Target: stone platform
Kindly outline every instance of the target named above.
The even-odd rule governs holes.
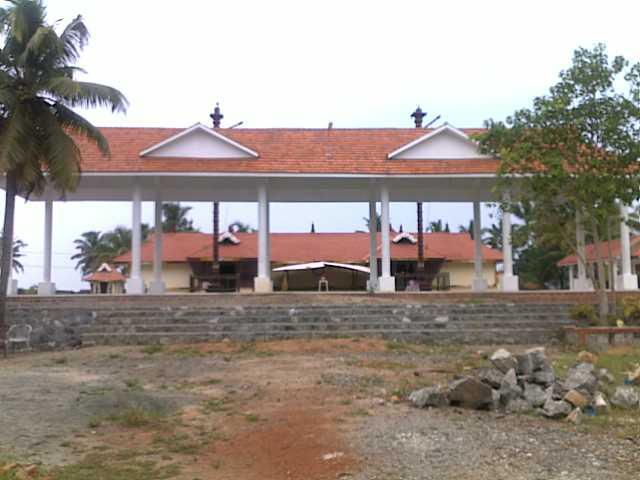
[[[9,322],[14,323],[30,323],[34,328],[34,346],[42,348],[55,348],[89,343],[104,344],[144,344],[213,341],[227,338],[242,341],[274,339],[367,336],[435,343],[513,344],[547,343],[562,337],[563,327],[574,325],[568,313],[571,306],[577,303],[594,303],[594,293],[555,292],[485,292],[407,293],[385,294],[345,293],[202,294],[118,296],[96,295],[75,295],[47,297],[14,297],[9,300]]]

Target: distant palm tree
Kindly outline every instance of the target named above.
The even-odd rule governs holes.
[[[443,221],[440,219],[436,220],[438,221],[434,221],[430,222],[428,228],[427,226],[427,230],[428,232],[437,233],[441,233],[443,232],[448,233],[450,232],[450,228],[448,223],[447,223],[443,225]]]
[[[28,245],[20,239],[15,239],[13,243],[12,256],[12,268],[15,273],[19,273],[24,272],[24,267],[18,259],[25,255],[20,251]],[[0,254],[1,252],[1,246],[2,242],[0,236]]]
[[[495,249],[502,250],[503,244],[503,233],[502,222],[498,222],[497,224],[493,223],[490,227],[482,229],[483,239],[482,237],[482,242],[487,245]]]
[[[0,262],[0,343],[4,340],[6,329],[6,301],[15,212],[15,201],[17,194],[43,193],[48,184],[58,191],[63,192],[74,189],[80,177],[80,151],[76,143],[77,138],[90,140],[104,156],[109,153],[108,142],[99,130],[81,115],[75,112],[74,108],[108,107],[113,113],[126,111],[127,101],[118,90],[104,85],[79,80],[75,77],[84,71],[75,65],[90,36],[82,18],[78,16],[59,32],[55,31],[58,24],[47,24],[46,10],[41,0],[13,0],[0,9],[0,112],[0,171],[4,177],[5,201],[2,256]]]
[[[228,226],[228,231],[234,233],[251,233],[255,232],[255,230],[251,225],[247,223],[243,223],[242,221],[236,220]]]
[[[193,221],[187,218],[187,214],[193,207],[182,207],[179,202],[175,203],[164,203],[162,206],[163,221],[162,222],[164,232],[172,233],[181,232],[193,232],[197,231],[193,226]]]
[[[70,258],[77,261],[75,268],[81,270],[83,275],[87,275],[97,269],[102,263],[110,261],[113,257],[107,246],[104,236],[98,231],[88,231],[81,234],[80,238],[74,240],[75,248],[79,251]]]
[[[109,232],[105,232],[102,236],[102,239],[105,243],[107,249],[112,255],[112,259],[129,251],[130,251],[132,243],[132,229],[123,226],[119,226]],[[144,223],[141,226],[141,239],[143,242],[147,239],[150,232],[150,228],[148,224]]]
[[[376,214],[376,230],[377,232],[381,232],[381,214]],[[368,231],[370,231],[370,221],[369,217],[363,217],[367,230]]]
[[[473,220],[474,219],[470,220],[468,226],[460,225],[459,224],[458,231],[461,233],[467,233],[470,235],[471,239],[474,239],[474,222]]]

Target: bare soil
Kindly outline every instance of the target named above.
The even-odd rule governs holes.
[[[84,478],[175,479],[414,479],[483,478],[510,479],[635,479],[640,458],[640,412],[612,415],[612,420],[589,420],[579,427],[530,415],[505,415],[456,409],[418,410],[407,405],[405,398],[414,388],[451,380],[454,376],[484,365],[491,348],[459,346],[434,347],[361,339],[265,342],[252,344],[220,343],[158,347],[103,347],[56,353],[19,354],[0,362],[0,480],[12,478],[1,472],[3,463],[38,464],[36,478],[71,480]],[[576,352],[554,350],[560,370]],[[625,352],[624,363],[640,362],[640,351]]]

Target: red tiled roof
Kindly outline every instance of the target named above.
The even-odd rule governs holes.
[[[285,264],[305,263],[315,261],[332,261],[342,263],[367,263],[369,255],[369,234],[357,233],[271,233],[271,258],[274,263]],[[211,233],[168,233],[163,235],[163,262],[186,262],[188,258],[211,262],[212,254]],[[425,233],[424,237],[425,247],[425,258],[443,258],[450,261],[471,262],[474,257],[474,242],[467,233]],[[257,233],[236,233],[235,235],[241,242],[237,245],[225,243],[220,245],[220,257],[222,261],[233,261],[257,258]],[[391,243],[391,255],[394,260],[412,260],[416,258],[417,245],[409,243]],[[152,263],[154,247],[152,236],[142,244],[142,262]],[[502,261],[502,252],[483,245],[483,258],[488,261]],[[114,263],[128,263],[132,260],[129,252],[114,259]],[[380,243],[380,234],[378,234],[378,246]],[[380,257],[380,247],[377,255]]]
[[[140,157],[139,153],[185,130],[164,128],[100,128],[110,145],[112,157],[104,158],[96,148],[84,139],[79,139],[78,144],[82,153],[82,171],[87,172],[161,172],[260,173],[409,174],[470,174],[495,173],[499,163],[496,159],[403,160],[386,158],[389,153],[432,131],[427,129],[264,129],[220,129],[216,131],[228,138],[259,153],[259,158],[245,159],[219,159],[163,158],[150,156]],[[461,129],[468,135],[479,133],[483,129]]]
[[[597,251],[599,251],[603,259],[608,259],[609,255],[608,241],[603,241],[598,244],[598,250],[596,250],[595,244],[589,244],[585,246],[585,253],[589,263],[597,261]],[[631,253],[632,257],[640,256],[640,236],[633,236],[630,241],[631,243]],[[578,259],[577,255],[570,255],[560,260],[557,264],[559,266],[566,266],[575,265],[578,263]],[[619,238],[611,241],[612,254],[614,258],[620,258],[621,247]]]
[[[91,281],[104,282],[122,282],[126,281],[126,277],[120,272],[115,269],[111,271],[105,271],[95,272],[85,277],[84,276],[84,281],[91,282]]]

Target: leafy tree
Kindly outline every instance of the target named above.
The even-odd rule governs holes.
[[[470,235],[471,239],[474,239],[474,222],[472,218],[469,222],[468,226],[460,225],[458,227],[458,232],[461,233],[467,233]]]
[[[615,202],[630,204],[640,197],[640,170],[636,167],[640,154],[640,63],[630,66],[628,61],[618,55],[610,62],[604,46],[600,44],[591,50],[581,48],[575,51],[572,66],[561,73],[559,82],[551,88],[549,94],[535,99],[531,108],[517,111],[504,122],[486,121],[487,132],[479,137],[482,151],[500,157],[499,189],[511,192],[515,202],[526,201],[531,207],[531,227],[546,236],[552,236],[569,251],[578,254],[574,228],[576,215],[583,219],[595,243],[599,242],[612,217],[620,221]],[[598,252],[596,276],[590,268],[586,269],[599,293],[601,319],[608,313],[608,299],[605,289],[605,270],[602,255]],[[578,258],[583,265],[587,266],[587,258]],[[508,211],[512,207],[506,203],[503,207]]]
[[[528,246],[522,250],[516,258],[514,266],[519,278],[520,282],[525,289],[562,288],[565,283],[565,273],[561,268],[557,266],[557,262],[566,256],[565,252],[552,248],[534,244]]]
[[[234,233],[251,233],[255,232],[255,230],[251,225],[247,223],[243,223],[242,221],[236,220],[228,226],[228,231]]]
[[[193,226],[193,221],[187,218],[187,214],[193,207],[182,207],[179,202],[175,203],[163,203],[162,208],[163,221],[162,223],[164,232],[172,233],[181,232],[193,232],[197,231]]]
[[[8,6],[0,9],[0,173],[5,174],[6,196],[0,269],[0,341],[4,341],[6,330],[6,298],[9,268],[9,251],[12,247],[16,195],[21,194],[27,197],[32,193],[41,193],[48,182],[60,192],[74,189],[80,176],[80,151],[73,138],[83,137],[96,144],[100,151],[107,156],[109,151],[107,141],[97,128],[72,109],[76,108],[106,107],[114,111],[125,111],[127,103],[123,95],[114,88],[75,79],[75,75],[82,70],[75,65],[89,37],[88,31],[81,17],[77,17],[58,33],[55,26],[46,22],[46,10],[41,0],[11,0]]]
[[[438,233],[443,232],[445,231],[442,220],[438,219],[437,221],[433,221],[429,222],[429,224],[427,228],[427,231],[433,233]]]
[[[19,273],[24,272],[24,267],[18,259],[25,256],[24,255],[21,250],[28,246],[24,241],[19,239],[15,239],[13,243],[12,256],[12,268],[15,273]],[[0,254],[2,246],[2,240],[0,238]]]

